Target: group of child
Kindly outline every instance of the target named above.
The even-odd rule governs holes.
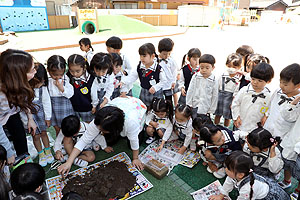
[[[250,46],[244,45],[228,56],[225,64],[226,69],[219,78],[212,73],[215,68],[215,57],[209,54],[202,55],[198,48],[191,48],[183,58],[182,68],[178,71],[176,62],[170,55],[173,49],[174,43],[170,38],[165,38],[159,41],[157,55],[153,43],[146,43],[139,48],[140,61],[135,70],[131,66],[129,60],[126,56],[120,53],[122,46],[122,40],[117,37],[111,37],[106,42],[108,53],[95,53],[88,38],[84,38],[79,41],[80,49],[86,52],[85,56],[74,54],[69,57],[67,61],[59,55],[53,55],[48,59],[46,68],[41,64],[36,64],[36,74],[30,83],[35,93],[36,112],[33,117],[39,129],[33,136],[34,143],[39,155],[39,165],[44,166],[53,161],[46,129],[50,126],[54,126],[57,136],[54,147],[56,159],[63,161],[67,159],[77,141],[87,130],[86,126],[94,119],[96,111],[102,108],[111,100],[120,96],[132,95],[132,86],[135,81],[139,80],[141,91],[139,97],[148,108],[144,130],[148,137],[146,143],[149,144],[157,138],[161,138],[160,146],[155,150],[160,151],[166,142],[178,139],[183,141],[183,145],[177,153],[184,154],[188,147],[193,151],[199,150],[208,172],[212,173],[217,179],[227,176],[220,195],[211,197],[211,199],[223,199],[237,185],[240,193],[238,199],[289,199],[289,195],[283,190],[291,186],[291,176],[300,181],[299,136],[291,140],[289,135],[299,126],[295,121],[300,121],[299,112],[300,88],[300,64],[292,64],[284,68],[280,74],[280,88],[273,93],[265,86],[274,78],[274,72],[268,58],[254,52]],[[81,167],[86,166],[96,158],[92,151],[102,149],[108,153],[113,150],[106,145],[106,140],[103,135],[99,135],[91,144],[85,147],[83,152],[73,163]],[[300,189],[300,183],[291,196],[296,199]],[[284,167],[284,181],[276,183]],[[20,194],[13,188],[13,173],[11,179],[11,185],[16,195]],[[224,118],[224,126],[219,125],[222,117]],[[228,129],[233,119],[233,130]],[[178,101],[176,92],[181,92]],[[30,192],[39,191],[38,187]],[[214,123],[210,120],[214,114]]]

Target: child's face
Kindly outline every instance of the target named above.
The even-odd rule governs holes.
[[[111,54],[111,53],[115,53],[120,54],[120,50],[122,49],[115,49],[111,47],[108,47],[107,45],[107,52]]]
[[[121,71],[122,67],[121,65],[114,65],[113,70],[115,75],[119,73]]]
[[[184,114],[177,111],[175,113],[175,118],[178,123],[183,123],[188,121],[190,119],[188,118],[184,115]]]
[[[230,75],[235,75],[236,74],[239,69],[240,71],[241,66],[236,66],[232,64],[234,63],[230,63],[225,66],[227,66],[227,70]]]
[[[25,75],[27,75],[27,79],[28,81],[32,79],[36,73],[36,68],[35,70],[34,62],[33,65],[29,72]]]
[[[287,82],[287,81],[280,79],[280,88],[281,88],[283,93],[287,95],[289,97],[295,96],[295,95],[299,94],[300,84],[294,85],[294,84],[291,80]]]
[[[107,74],[108,69],[102,70],[101,70],[94,68],[94,70],[95,74],[99,77],[103,76]]]
[[[191,66],[194,68],[195,68],[199,65],[199,61],[200,57],[191,57],[193,58],[188,58],[188,62],[189,61]]]
[[[214,145],[219,146],[223,145],[225,141],[225,138],[222,132],[221,131],[217,131],[217,133],[211,137],[211,139]]]
[[[80,49],[83,51],[88,52],[90,48],[89,45],[85,45],[81,43],[80,44]]]
[[[49,74],[51,77],[52,78],[55,80],[58,80],[62,78],[64,74],[65,70],[63,69],[55,69],[57,70],[49,71]]]
[[[167,114],[166,112],[155,112],[156,115],[160,118],[165,118]]]
[[[261,92],[264,88],[267,83],[267,82],[261,79],[256,78],[252,77],[251,78],[251,82],[252,86],[256,93],[257,92]]]
[[[226,166],[225,171],[226,173],[230,178],[235,179],[236,179],[235,173],[232,171],[230,171]]]
[[[69,71],[72,76],[76,78],[80,78],[81,74],[82,76],[84,72],[84,69],[79,65],[72,65],[70,66],[69,67]]]
[[[214,68],[215,67],[208,63],[200,63],[200,72],[204,78],[207,78],[211,75]]]
[[[147,54],[145,55],[140,55],[140,60],[144,66],[145,65],[146,67],[150,67],[153,63],[153,60],[155,56],[155,54],[149,55],[151,54]]]
[[[163,59],[166,59],[170,57],[171,51],[162,51],[161,53],[160,51],[159,57]]]

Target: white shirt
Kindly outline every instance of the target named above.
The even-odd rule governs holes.
[[[52,115],[52,108],[50,96],[48,90],[46,86],[42,86],[42,103],[44,111],[45,116],[45,120],[50,120]],[[35,97],[34,100],[35,101],[39,100],[39,88],[34,88]]]
[[[204,78],[200,72],[197,72],[197,73],[193,75],[187,92],[186,99],[186,104],[194,108],[198,107],[197,113],[200,114],[214,113],[217,107],[218,99],[218,82],[213,74],[211,74],[208,78]]]
[[[86,61],[90,64],[92,59],[94,55],[94,53],[91,47],[90,49],[87,53],[86,51],[86,55],[84,57],[88,60]]]
[[[237,94],[232,103],[232,114],[233,120],[236,120],[240,115],[240,118],[242,122],[242,124],[239,129],[243,131],[250,132],[256,128],[258,127],[256,123],[260,122],[264,115],[267,111],[269,109],[271,96],[270,91],[269,89],[265,87],[262,92],[256,93],[254,90],[251,83],[249,85],[242,88]],[[257,94],[262,94],[266,97],[265,98],[255,97],[251,96],[254,95],[259,95]],[[253,103],[254,99],[256,101]]]
[[[123,129],[120,135],[129,139],[132,150],[139,150],[139,140],[138,136],[140,132],[143,128],[145,120],[146,107],[144,103],[140,100],[136,98],[132,97],[125,97],[127,98],[118,97],[109,102],[106,106],[115,106],[119,108],[123,111],[125,115],[125,119]],[[99,130],[92,120],[89,125],[88,130],[88,134],[83,135],[80,139],[75,146],[77,149],[82,150],[87,144],[91,143],[94,138],[99,134]]]
[[[73,86],[71,85],[69,81],[69,77],[68,76],[64,74],[62,78],[58,80],[60,81],[58,82],[64,82],[64,92],[61,92],[55,84],[54,85],[55,80],[49,76],[48,79],[48,88],[50,97],[65,97],[69,99],[70,98],[73,96],[74,92]]]
[[[243,151],[250,155],[251,155],[252,159],[254,163],[254,166],[259,166],[263,159],[263,158],[267,158],[267,160],[260,166],[263,168],[269,169],[270,171],[271,172],[275,174],[279,173],[283,167],[284,163],[282,159],[281,158],[281,154],[278,148],[276,146],[275,149],[276,156],[272,158],[270,158],[270,152],[269,148],[266,152],[257,153],[253,153],[253,155],[250,154],[251,152],[249,148],[247,143],[245,143],[243,147]]]
[[[139,77],[137,71],[138,70],[132,70],[130,74],[127,76],[123,76],[121,82],[122,82],[126,85],[129,85],[134,83]],[[165,72],[162,70],[161,69],[159,76],[159,82],[151,86],[155,89],[155,93],[156,92],[163,88],[163,85],[165,85],[166,79]],[[154,63],[148,68],[146,68],[146,66],[141,63],[140,66],[141,69],[149,69],[153,71],[155,71],[157,66],[158,66],[156,59],[154,59]],[[128,92],[127,90],[126,92]]]
[[[177,71],[178,67],[176,62],[175,61],[172,57],[168,57],[167,59],[160,60],[160,62],[159,64],[162,68],[165,73],[166,79],[167,80],[163,86],[163,90],[167,90],[171,89],[172,85],[176,83]]]
[[[236,95],[239,90],[239,88],[241,77],[239,74],[234,75],[236,76],[230,77],[230,76],[228,72],[227,71],[223,73],[218,80],[219,80],[219,91],[224,91],[228,92],[233,93],[233,96],[237,96]],[[224,80],[224,89],[223,86],[223,78]]]
[[[184,86],[185,82],[185,79],[183,71],[183,67],[180,71],[180,78],[178,82],[178,87],[181,91],[182,88],[185,88],[185,84]],[[200,68],[199,64],[196,68],[196,72],[199,72],[200,70]],[[191,67],[189,63],[188,66],[190,66],[190,69]],[[192,74],[192,71],[191,72]]]
[[[0,125],[4,125],[6,124],[8,120],[11,115],[15,114],[20,111],[20,109],[14,106],[11,108],[10,109],[9,103],[5,94],[0,90]]]
[[[167,141],[170,137],[173,129],[173,125],[167,115],[165,118],[160,118],[156,115],[154,111],[153,110],[149,112],[146,117],[146,123],[148,126],[150,122],[153,121],[158,123],[158,128],[157,126],[156,130],[161,129],[165,129],[165,131],[162,140]]]
[[[95,140],[100,146],[103,150],[107,147],[106,142],[106,141],[103,135],[99,134],[99,129],[95,130],[91,128],[89,128],[89,124],[85,122],[80,122],[80,129],[77,135],[75,136],[79,135],[78,136],[82,135],[80,138],[84,136],[90,134],[87,132],[92,131],[96,131],[97,133],[97,134],[96,138],[94,138]],[[56,138],[53,148],[54,152],[59,151],[57,150],[61,151],[63,148],[64,147],[63,144],[64,135],[63,134],[61,129],[57,137]],[[92,142],[89,143],[88,143],[81,149],[79,150],[83,150],[85,147],[86,149],[92,147]],[[78,142],[75,145],[76,149],[77,148],[76,145]]]
[[[98,91],[101,91],[103,88],[105,92],[104,98],[105,98],[109,101],[112,94],[114,90],[114,84],[113,86],[114,80],[114,75],[113,73],[110,75],[106,74],[105,76],[97,77],[95,77],[91,88],[91,92],[92,106],[95,107],[99,104]]]
[[[288,104],[298,96],[300,95],[300,94],[297,95],[289,98],[283,93],[281,89],[277,89],[273,94],[271,100],[271,102],[268,114],[269,115],[264,126],[264,128],[268,130],[274,137],[279,136],[283,139],[290,130],[295,122],[296,122],[297,118],[293,117],[289,117],[285,116],[285,119],[280,112],[286,108],[286,104]],[[285,98],[287,98],[290,100],[285,100]]]
[[[262,199],[268,195],[269,191],[269,186],[267,183],[261,182],[255,179],[252,187],[253,191],[253,195],[251,200],[260,199]],[[224,196],[229,196],[229,192],[231,192],[234,188],[235,187],[239,186],[242,181],[242,180],[238,182],[238,181],[233,179],[228,176],[227,176],[223,185],[220,189],[221,194],[226,195]],[[250,182],[249,182],[242,186],[239,191],[239,195],[237,198],[237,200],[250,200],[250,193],[251,189]]]
[[[132,70],[132,67],[130,62],[129,61],[128,57],[125,55],[121,53],[120,54],[120,55],[122,59],[123,63],[122,68],[122,70],[127,72],[127,74],[130,74]]]
[[[193,132],[192,131],[193,127],[192,129],[192,121],[191,117],[187,122],[180,123],[176,121],[175,117],[174,115],[173,121],[175,129],[176,129],[176,128],[181,130],[182,134],[186,135],[185,136],[185,138],[183,146],[185,146],[187,148],[190,144],[192,137]],[[175,132],[172,134],[176,134]]]

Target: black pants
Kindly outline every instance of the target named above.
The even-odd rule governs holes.
[[[12,142],[13,140],[14,147],[16,151],[17,157],[26,153],[28,154],[28,149],[27,144],[26,133],[21,120],[19,113],[16,114],[12,115],[11,115],[8,120],[5,126],[7,126],[6,127],[8,131],[11,136]]]

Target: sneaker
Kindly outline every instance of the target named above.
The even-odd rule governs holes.
[[[292,183],[291,185],[291,182],[287,183],[284,179],[283,181],[278,182],[279,186],[284,189],[291,187]]]
[[[146,140],[146,144],[151,144],[155,139],[155,137],[150,137]]]
[[[43,167],[44,167],[48,164],[47,160],[47,156],[44,154],[40,154],[39,157],[39,164]]]
[[[293,200],[297,200],[298,198],[299,192],[298,194],[295,190],[294,192],[290,194],[291,199]]]
[[[196,139],[192,139],[190,145],[190,150],[192,151],[196,151]]]
[[[210,166],[207,166],[207,170],[209,173],[213,173],[212,170],[208,167]]]
[[[74,162],[73,162],[76,166],[83,167],[84,167],[88,166],[88,162],[79,158],[75,158]]]
[[[219,171],[213,172],[213,174],[214,176],[219,179],[224,178],[226,175],[225,168],[223,167],[219,169],[217,170]]]
[[[54,158],[52,154],[50,153],[51,154],[47,154],[46,157],[47,163],[50,164],[54,161]]]

